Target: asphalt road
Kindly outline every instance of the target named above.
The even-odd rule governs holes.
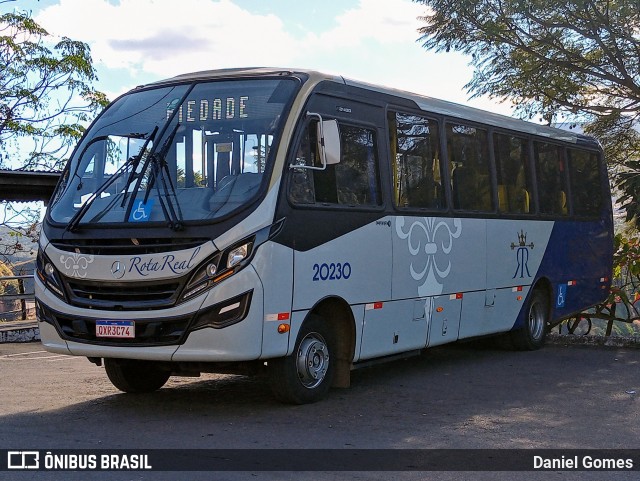
[[[313,405],[289,406],[275,402],[264,380],[234,376],[206,375],[200,378],[172,378],[161,391],[143,395],[120,394],[109,382],[104,371],[84,359],[45,353],[39,343],[23,344],[0,344],[0,449],[153,449],[158,448],[207,449],[235,448],[242,449],[359,449],[574,449],[640,449],[640,349],[567,346],[552,345],[535,352],[511,352],[486,343],[465,344],[433,349],[418,357],[353,371],[351,389],[331,391],[329,398]],[[108,473],[92,474],[91,479],[146,480],[178,479],[235,480],[253,479],[316,480],[369,479],[508,480],[564,480],[638,479],[638,472],[576,472],[559,470],[550,472],[274,472]],[[62,472],[52,473],[0,472],[1,479],[87,479],[87,473]]]

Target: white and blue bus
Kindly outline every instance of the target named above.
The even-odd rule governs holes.
[[[429,98],[311,71],[268,69],[235,69],[194,73],[139,87],[116,99],[90,126],[67,164],[48,209],[42,229],[36,275],[37,313],[42,341],[48,351],[83,356],[104,367],[111,382],[124,392],[148,392],[162,387],[171,375],[197,375],[203,372],[267,374],[277,398],[303,404],[321,399],[331,387],[349,387],[351,369],[376,360],[394,358],[463,339],[507,332],[515,348],[533,350],[542,346],[548,325],[603,301],[608,296],[612,267],[612,207],[606,169],[600,145],[592,138]]]

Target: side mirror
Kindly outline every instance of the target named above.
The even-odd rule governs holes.
[[[318,118],[317,131],[318,152],[322,166],[318,167],[308,165],[290,164],[288,168],[293,169],[320,170],[325,170],[328,165],[334,165],[340,163],[341,157],[340,134],[337,120],[323,120],[320,114],[311,112],[307,112],[307,117],[314,117]]]
[[[340,163],[341,158],[340,137],[338,123],[336,120],[321,120],[318,124],[318,142],[320,143],[319,150],[321,153],[321,158],[324,166],[329,165],[334,165]]]

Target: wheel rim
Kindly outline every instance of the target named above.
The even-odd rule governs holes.
[[[542,306],[538,302],[534,302],[531,307],[529,313],[529,331],[532,339],[537,340],[541,338],[544,331],[545,325],[545,318]]]
[[[301,341],[297,354],[297,368],[298,376],[302,385],[308,389],[312,389],[320,385],[326,376],[329,365],[329,351],[325,340],[319,333],[310,333]]]

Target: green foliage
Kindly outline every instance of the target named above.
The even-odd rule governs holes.
[[[561,110],[577,113],[604,115],[615,113],[629,113],[637,116],[640,97],[639,73],[638,69],[640,42],[635,34],[640,23],[640,9],[637,1],[584,1],[552,2],[536,0],[479,0],[415,0],[431,8],[431,13],[422,18],[426,25],[420,29],[425,48],[441,51],[457,50],[471,55],[475,73],[467,88],[476,95],[486,95],[511,99],[520,111],[532,116],[539,113],[549,121]]]
[[[553,2],[538,0],[413,0],[430,8],[422,19],[425,24],[420,30],[425,48],[440,51],[456,50],[471,56],[475,74],[465,88],[474,96],[487,95],[510,100],[521,116],[551,123],[561,117],[589,126],[585,130],[600,140],[611,166],[614,184],[621,192],[628,219],[635,218],[640,228],[640,163],[640,136],[634,127],[640,114],[640,3],[636,0],[571,0],[563,2]]]
[[[591,123],[585,127],[585,132],[588,134],[598,138],[603,145],[608,162],[612,167],[615,173],[624,171],[629,167],[628,162],[631,159],[640,159],[640,134],[634,127],[634,116],[618,114],[595,117]]]
[[[177,187],[181,188],[186,187],[186,178],[184,169],[178,167],[177,172]],[[204,187],[206,183],[203,177],[201,172],[196,171],[192,174],[194,175],[193,183],[194,181],[194,186]]]
[[[18,280],[2,280],[0,283],[0,295],[9,294],[14,294],[18,292]],[[14,274],[11,268],[0,260],[0,277],[4,277],[13,276]]]
[[[640,161],[636,160],[628,160],[624,169],[616,174],[617,185],[619,193],[619,201],[621,205],[626,212],[626,220],[634,222],[637,228],[640,228]]]
[[[640,291],[640,240],[636,237],[628,237],[619,232],[614,239],[614,277],[616,285],[623,291],[634,293]]]
[[[63,157],[84,132],[85,126],[99,110],[107,104],[106,96],[91,86],[97,80],[88,45],[65,37],[57,40],[33,20],[28,13],[14,12],[0,15],[0,108],[0,163],[31,168],[59,168],[64,161]],[[16,158],[18,139],[30,138],[34,146],[24,157]]]

